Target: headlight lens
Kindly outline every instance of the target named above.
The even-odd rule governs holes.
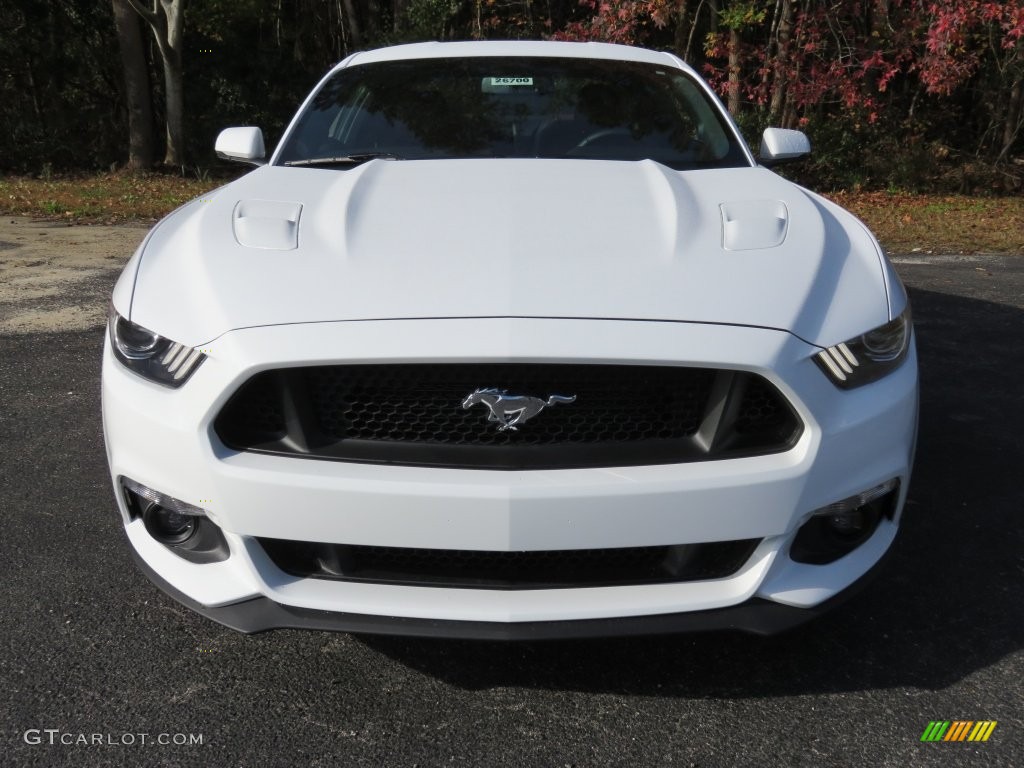
[[[814,360],[836,385],[844,389],[854,388],[877,380],[896,368],[906,356],[912,329],[909,304],[907,309],[897,318],[848,341],[829,347],[815,355]]]
[[[112,348],[117,359],[135,373],[151,381],[174,388],[180,387],[195,371],[205,358],[204,354],[198,350],[167,339],[119,315],[111,306],[108,319],[108,330]]]

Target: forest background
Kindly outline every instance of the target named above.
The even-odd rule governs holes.
[[[5,0],[0,9],[0,209],[10,212],[104,217],[157,215],[198,187],[239,171],[216,161],[211,145],[219,129],[231,125],[260,125],[272,147],[302,98],[330,66],[354,51],[409,41],[475,39],[545,39],[613,41],[675,52],[711,81],[755,149],[764,126],[804,129],[814,146],[812,158],[783,172],[818,191],[852,195],[928,193],[915,202],[932,206],[936,195],[1000,199],[959,206],[996,206],[1017,225],[1022,210],[1012,202],[1024,189],[1024,1],[940,0],[434,0]],[[60,190],[69,178],[79,180],[65,201]],[[121,196],[121,207],[100,201]]]

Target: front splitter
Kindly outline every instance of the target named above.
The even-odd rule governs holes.
[[[522,641],[635,636],[716,631],[736,631],[765,636],[785,632],[829,611],[855,594],[879,571],[887,559],[888,553],[851,586],[818,605],[810,608],[798,608],[757,598],[732,606],[709,610],[638,616],[558,621],[502,622],[443,620],[325,611],[289,606],[261,597],[219,607],[204,606],[176,589],[158,574],[131,548],[133,558],[140,569],[155,585],[184,606],[226,627],[249,635],[276,629],[293,629],[401,636],[502,641]]]

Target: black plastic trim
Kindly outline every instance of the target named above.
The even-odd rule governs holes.
[[[204,606],[180,592],[161,577],[130,547],[132,556],[140,570],[158,587],[176,601],[205,617],[246,635],[277,629],[293,629],[401,636],[500,641],[525,641],[636,636],[714,631],[738,631],[767,637],[787,631],[823,614],[855,595],[881,570],[892,551],[892,547],[859,579],[840,593],[814,607],[803,609],[755,598],[735,606],[713,610],[603,619],[503,623],[497,622],[440,620],[346,613],[297,608],[280,604],[263,597],[214,608]]]

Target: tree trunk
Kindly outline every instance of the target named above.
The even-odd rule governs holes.
[[[379,40],[379,32],[380,10],[378,0],[363,0],[366,8],[366,24],[365,22],[366,35],[369,40]]]
[[[392,12],[393,16],[392,21],[392,32],[399,33],[401,29],[401,21],[403,18],[406,10],[407,0],[393,0]]]
[[[170,166],[184,166],[184,97],[182,55],[184,16],[184,0],[153,0],[153,8],[142,5],[141,0],[125,0],[147,23],[153,32],[162,60],[165,84],[165,96],[166,148],[164,164]]]
[[[729,31],[728,54],[728,110],[735,119],[739,114],[740,110],[740,34],[738,29],[731,27]]]
[[[687,42],[689,38],[691,23],[689,12],[689,5],[688,0],[678,0],[678,4],[676,12],[676,20],[674,34],[674,51],[678,56],[683,57],[687,54]]]
[[[1008,156],[1021,128],[1024,121],[1024,94],[1022,94],[1022,80],[1018,79],[1011,87],[1008,102],[1002,137],[1002,147],[996,162],[1001,162]]]
[[[184,166],[184,93],[182,67],[180,57],[175,50],[172,55],[164,57],[164,62],[166,125],[166,148],[164,164],[168,166]]]
[[[778,45],[774,65],[772,88],[769,110],[769,125],[775,125],[782,114],[788,82],[788,72],[790,44],[793,20],[793,5],[792,0],[783,0],[778,28]]]
[[[363,40],[361,30],[361,26],[358,19],[356,9],[353,0],[343,0],[343,5],[350,35],[351,45],[349,52],[354,49],[357,50],[361,48],[363,44]]]
[[[782,0],[775,0],[775,6],[770,17],[771,21],[770,30],[767,41],[764,48],[764,54],[761,69],[761,86],[763,90],[768,86],[778,48],[778,31],[781,15],[781,4]]]
[[[167,24],[166,30],[167,51],[163,53],[166,88],[166,100],[167,144],[164,163],[169,166],[180,166],[184,164],[185,157],[184,146],[184,99],[182,55],[183,51],[184,13],[184,0],[160,0]]]
[[[153,137],[153,117],[148,69],[138,15],[122,0],[111,0],[119,43],[124,77],[129,133],[129,150],[127,167],[131,170],[149,169],[153,163],[154,146]]]

